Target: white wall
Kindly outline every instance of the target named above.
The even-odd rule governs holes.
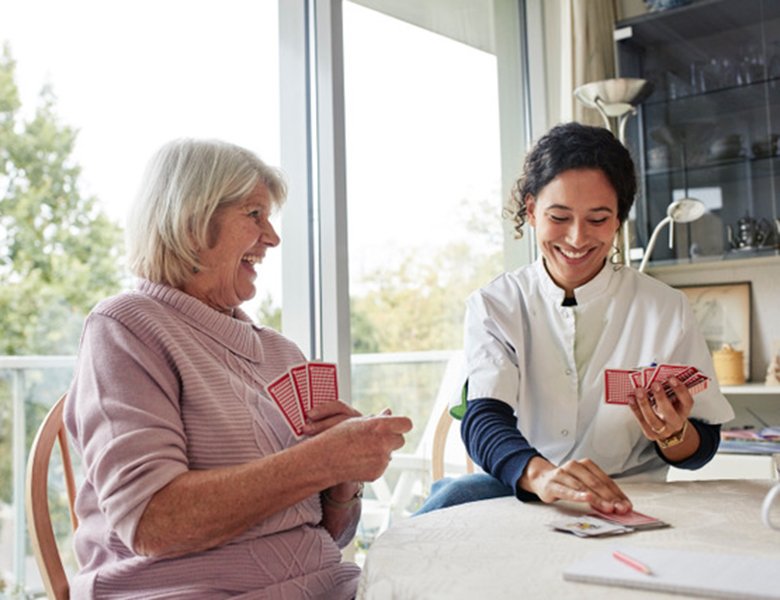
[[[780,341],[780,257],[767,257],[685,265],[648,269],[648,273],[673,286],[680,286],[737,282],[750,282],[752,295],[751,354],[751,382],[764,382],[774,342],[776,348]]]

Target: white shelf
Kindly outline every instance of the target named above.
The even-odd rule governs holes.
[[[780,386],[768,386],[763,383],[748,383],[740,386],[721,386],[721,390],[724,395],[765,395],[769,396],[776,395],[780,396]]]

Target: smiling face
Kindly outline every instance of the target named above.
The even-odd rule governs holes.
[[[218,311],[231,314],[234,308],[253,297],[256,291],[254,283],[256,278],[255,265],[262,261],[268,248],[278,246],[280,239],[269,220],[272,207],[272,199],[265,185],[261,183],[245,198],[237,203],[218,208],[209,224],[208,247],[199,249],[199,271],[183,286],[183,291],[197,298]]]
[[[545,260],[546,269],[556,284],[566,291],[567,298],[573,296],[573,290],[594,278],[601,270],[613,244],[616,232],[619,228],[617,194],[604,173],[599,169],[574,169],[562,172],[543,188],[535,198],[529,195],[526,200],[529,222],[535,229],[538,245]]]

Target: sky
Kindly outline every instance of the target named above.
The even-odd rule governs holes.
[[[62,122],[79,130],[73,158],[83,167],[82,192],[97,197],[108,215],[122,225],[149,158],[164,142],[180,137],[220,138],[248,147],[270,164],[279,164],[278,26],[276,0],[222,0],[217,11],[212,0],[137,0],[127,3],[92,0],[0,0],[0,41],[9,42],[17,65],[16,74],[24,109],[31,115],[44,82],[52,84],[57,100],[57,112]],[[281,297],[281,254],[277,252],[269,254],[262,277],[274,297]]]
[[[149,156],[163,143],[177,137],[217,137],[248,147],[270,164],[280,164],[278,35],[277,0],[224,0],[218,4],[210,0],[138,0],[128,3],[87,0],[0,0],[0,41],[9,41],[17,66],[17,80],[25,109],[32,111],[43,83],[53,84],[61,121],[79,130],[74,158],[83,167],[82,191],[98,197],[109,216],[122,224]],[[350,264],[355,277],[391,261],[406,249],[439,246],[464,237],[464,214],[457,208],[463,199],[475,201],[499,194],[499,144],[495,57],[348,2],[344,6],[345,75]],[[258,297],[268,290],[278,300],[281,295],[281,251],[270,252],[262,267]]]

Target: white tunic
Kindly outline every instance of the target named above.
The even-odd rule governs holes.
[[[707,390],[695,396],[691,416],[710,423],[725,423],[734,417],[733,410],[721,393],[715,377],[712,359],[685,294],[633,269],[607,263],[595,278],[575,290],[577,306],[563,307],[564,291],[551,280],[541,260],[501,276],[468,297],[464,344],[467,363],[468,399],[493,398],[508,403],[516,412],[519,430],[537,450],[557,466],[571,459],[590,458],[612,477],[640,476],[642,480],[664,480],[668,467],[656,454],[653,443],[646,439],[628,405],[605,404],[604,369],[627,369],[665,363],[693,365],[712,378]]]

